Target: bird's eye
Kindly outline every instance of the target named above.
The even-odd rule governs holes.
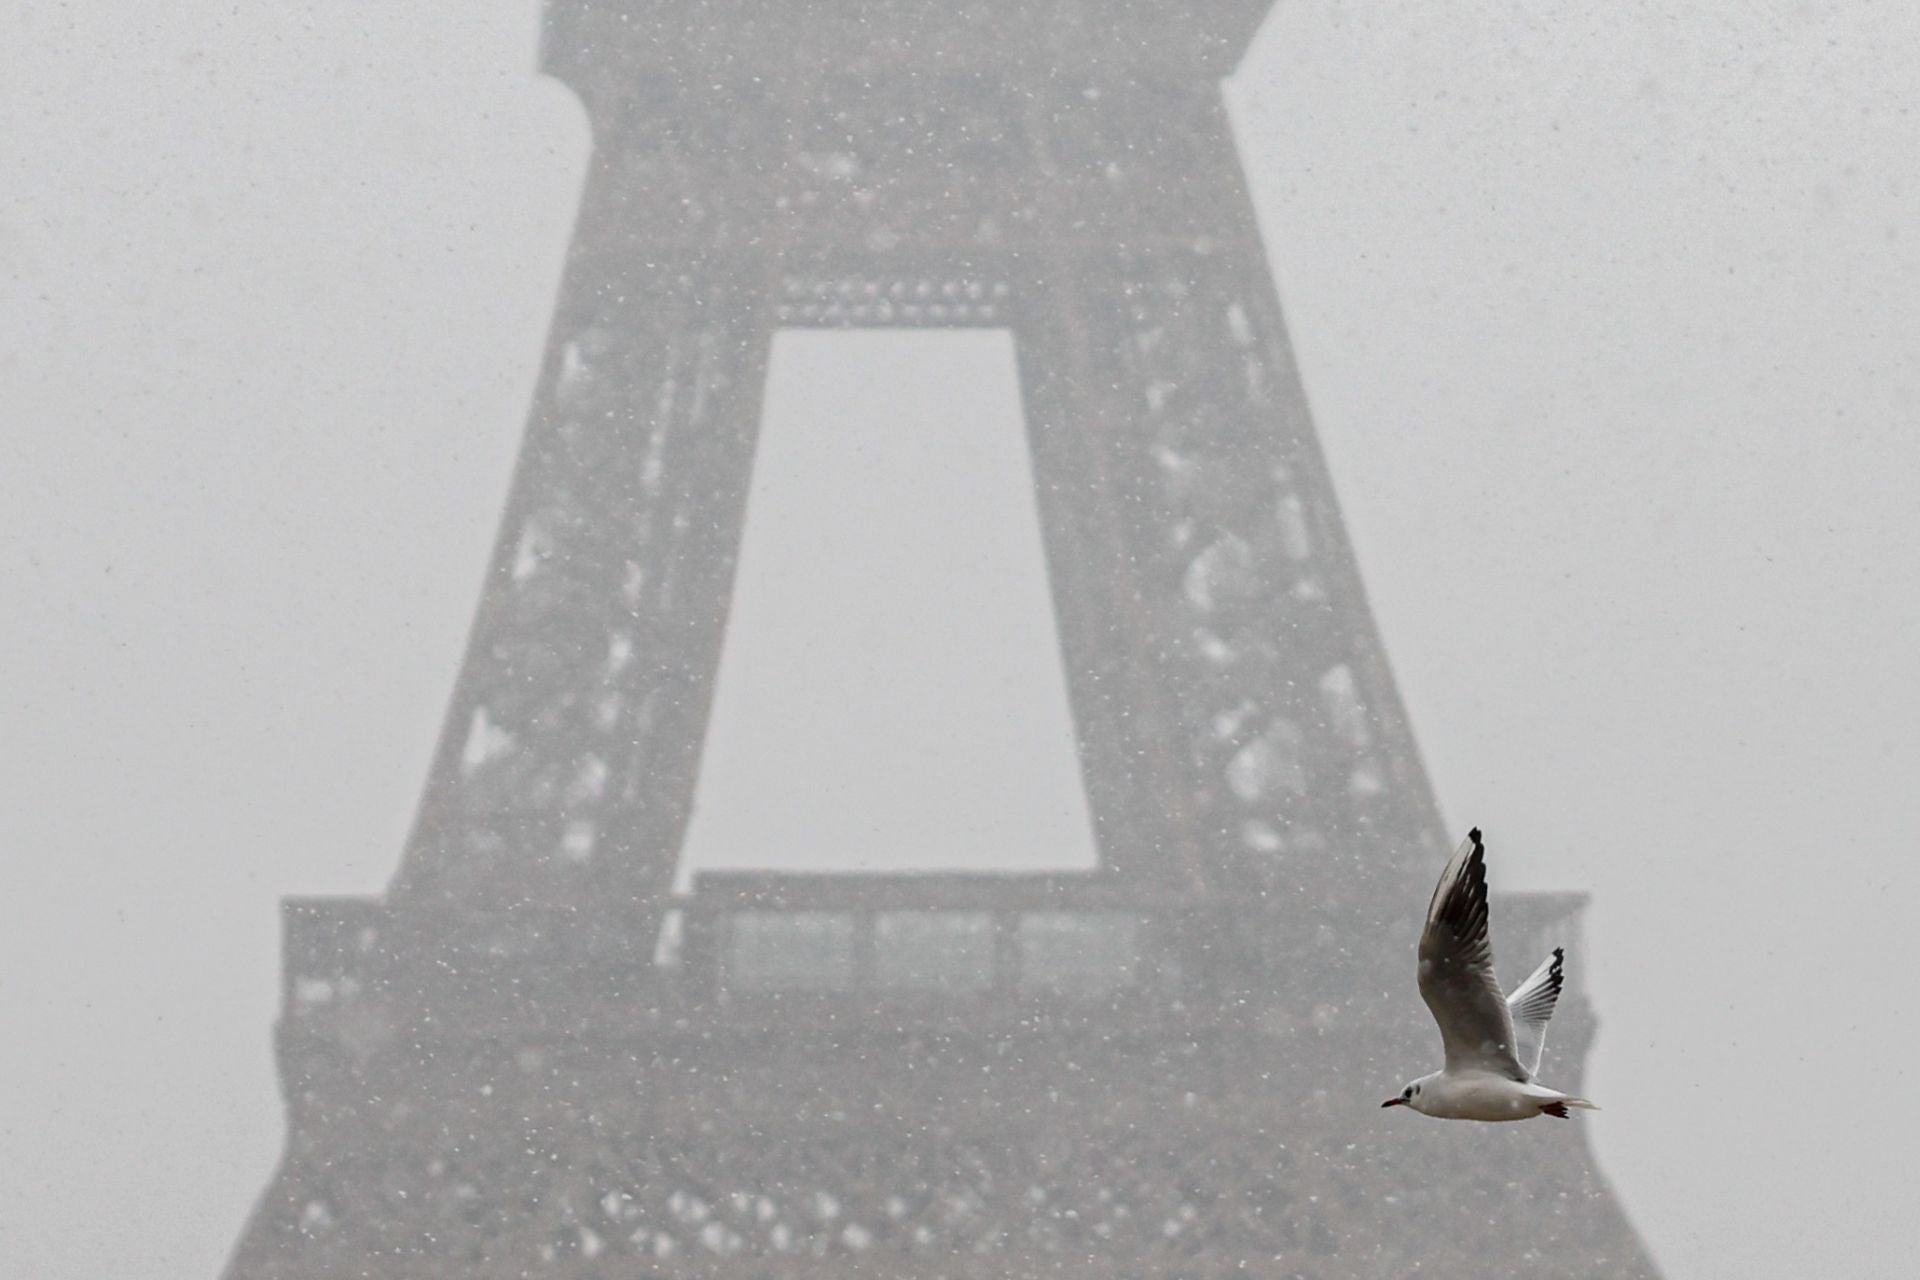
[[[1414,1087],[1410,1086],[1403,1091],[1403,1099],[1409,1099],[1415,1094],[1416,1090]]]

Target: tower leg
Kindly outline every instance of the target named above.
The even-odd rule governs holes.
[[[649,945],[673,879],[701,745],[738,546],[769,352],[765,272],[696,258],[579,256],[573,261],[493,562],[423,806],[393,893],[394,908],[491,914],[532,899],[546,909],[620,910],[628,919],[623,932]]]
[[[1258,902],[1273,893],[1290,926],[1260,944],[1312,952],[1381,938],[1383,903],[1397,903],[1436,853],[1437,814],[1352,559],[1262,254],[1251,245],[1059,259],[1019,321],[1022,371],[1075,702],[1094,777],[1126,780],[1093,794],[1104,858],[1112,868]],[[1340,875],[1310,877],[1345,894],[1303,912],[1277,895],[1303,880],[1302,863],[1336,857],[1352,862]]]

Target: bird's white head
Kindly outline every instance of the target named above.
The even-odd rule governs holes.
[[[1440,1073],[1432,1073],[1409,1083],[1403,1089],[1400,1094],[1385,1101],[1381,1107],[1407,1106],[1417,1111],[1425,1112],[1429,1103],[1428,1089]]]

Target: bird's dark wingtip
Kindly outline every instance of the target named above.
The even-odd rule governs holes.
[[[1481,829],[1476,826],[1470,829],[1467,837],[1477,846],[1482,845],[1482,834]]]

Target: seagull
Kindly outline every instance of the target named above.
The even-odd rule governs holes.
[[[1488,897],[1481,830],[1474,828],[1445,866],[1434,892],[1418,946],[1418,981],[1421,994],[1440,1029],[1445,1051],[1444,1069],[1415,1079],[1382,1107],[1406,1106],[1434,1118],[1486,1121],[1522,1120],[1545,1114],[1567,1119],[1571,1108],[1598,1109],[1592,1102],[1548,1088],[1535,1081],[1544,1046],[1545,1030],[1563,986],[1563,949],[1558,947],[1512,994],[1503,998],[1495,976],[1488,932]]]

